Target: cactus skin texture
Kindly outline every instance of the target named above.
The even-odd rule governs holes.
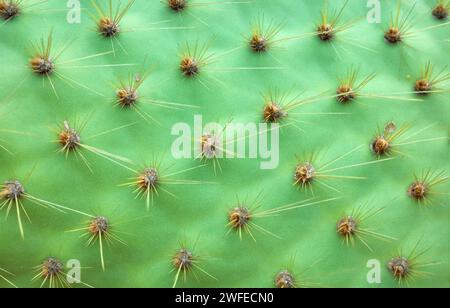
[[[332,39],[324,41],[313,34],[322,22],[323,1],[257,0],[247,3],[196,5],[200,0],[186,1],[186,7],[169,8],[166,1],[135,0],[119,20],[120,35],[99,35],[87,11],[101,17],[92,3],[82,0],[81,23],[67,23],[66,1],[50,0],[35,7],[25,0],[20,14],[6,21],[0,14],[0,181],[20,180],[30,193],[78,211],[62,213],[23,202],[33,224],[23,218],[26,237],[21,240],[14,207],[5,221],[6,207],[0,211],[0,287],[40,287],[43,277],[36,277],[36,266],[53,257],[65,266],[70,259],[80,260],[82,287],[172,287],[179,269],[176,287],[378,287],[450,287],[449,215],[450,105],[448,78],[449,32],[448,19],[433,16],[436,1],[418,0],[412,11],[411,31],[416,38],[405,37],[400,44],[388,44],[383,37],[397,11],[397,1],[382,1],[381,23],[368,23],[366,1],[349,0],[339,20],[339,29],[348,26],[348,30],[334,33]],[[280,165],[274,170],[260,170],[258,159],[222,159],[215,175],[212,162],[195,158],[175,160],[170,153],[173,140],[170,127],[179,122],[193,123],[194,114],[202,114],[205,122],[264,122],[262,94],[274,88],[293,96],[304,91],[304,97],[322,97],[288,113],[286,119],[299,120],[283,127],[280,136]],[[299,158],[318,153],[323,164],[358,148],[330,169],[373,161],[377,162],[330,173],[355,178],[328,178],[326,183],[334,189],[311,182],[316,200],[334,199],[319,205],[296,209],[258,220],[258,225],[278,236],[254,230],[256,242],[249,236],[227,235],[229,210],[238,207],[237,195],[252,201],[262,191],[262,208],[266,210],[312,198],[311,191],[292,184]],[[134,188],[122,185],[159,161],[172,168],[166,174],[189,170],[169,178],[197,185],[159,185],[168,190],[154,195],[147,212],[145,198],[135,198]],[[36,54],[29,44],[47,38],[52,30],[54,53],[67,46],[51,68],[53,88],[45,74],[33,74],[29,62]],[[75,153],[59,153],[58,129],[65,120],[82,129],[80,141],[101,150],[94,152],[80,147],[92,170]],[[190,79],[179,71],[185,45],[209,46],[206,55],[216,55]],[[92,230],[86,229],[95,217],[107,217],[110,229],[124,244],[110,244],[103,237],[102,265],[98,240],[86,245]],[[136,106],[151,117],[117,106],[117,80],[139,84]],[[370,81],[341,104],[335,93],[352,67],[359,72],[354,88],[369,76]],[[270,31],[270,49],[254,51],[243,38]],[[183,247],[195,255],[190,271],[179,270],[180,261],[173,258]],[[432,64],[434,86],[430,93],[414,93],[416,82],[424,76],[432,79],[428,63]],[[368,260],[379,260],[381,284],[367,283]],[[337,224],[363,206],[358,217],[377,212],[362,224],[352,220],[337,233]],[[411,184],[422,181],[431,187],[426,198],[411,198]],[[355,238],[352,227],[384,234],[387,237],[365,236],[371,249]],[[155,101],[194,106],[198,108],[169,109],[167,104],[144,104],[145,96]],[[345,1],[329,1],[329,18],[344,5]],[[412,1],[401,1],[402,17],[412,8]],[[408,280],[402,278],[415,270],[430,273]],[[263,18],[268,25],[263,32],[252,29]],[[412,250],[423,259],[405,261]],[[108,1],[97,1],[108,14]],[[71,79],[64,82],[57,73]],[[0,0],[0,8],[10,1]],[[438,3],[448,9],[446,0]],[[112,1],[114,11],[118,2]]]

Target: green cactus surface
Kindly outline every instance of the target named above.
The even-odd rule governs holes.
[[[225,1],[207,0],[120,1],[0,0],[0,287],[190,287],[194,288],[387,287],[450,287],[450,180],[450,97],[448,1],[274,0]],[[280,154],[275,168],[261,168],[268,157],[218,157],[219,147],[216,140],[231,124],[268,124],[268,130],[233,138],[229,143],[245,140],[250,153],[253,138],[270,135],[269,146],[279,131],[279,146],[275,142],[271,152]],[[177,123],[194,130],[195,116],[224,127],[188,137],[193,148],[190,157],[180,158],[173,154]]]

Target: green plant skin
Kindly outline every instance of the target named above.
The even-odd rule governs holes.
[[[202,19],[209,28],[188,14],[176,15],[158,1],[138,0],[122,21],[124,29],[152,27],[153,22],[170,20],[169,26],[187,26],[195,29],[124,32],[119,39],[129,54],[117,49],[117,54],[84,61],[81,65],[123,63],[151,63],[153,70],[141,90],[153,98],[200,106],[199,110],[175,111],[149,106],[142,107],[162,124],[148,124],[134,112],[122,110],[112,104],[115,91],[109,84],[141,67],[115,67],[63,70],[72,78],[104,94],[102,98],[80,88],[72,88],[57,80],[56,84],[60,99],[56,99],[50,87],[26,68],[29,42],[37,40],[53,29],[55,45],[60,46],[69,39],[76,38],[62,59],[71,59],[108,51],[111,47],[109,40],[99,38],[87,13],[83,13],[81,24],[69,25],[62,12],[28,13],[0,27],[0,63],[1,127],[31,133],[27,136],[2,134],[0,138],[14,156],[0,150],[0,181],[23,177],[37,165],[25,188],[35,195],[95,215],[105,215],[118,222],[128,246],[117,245],[105,248],[106,272],[101,269],[98,246],[86,247],[85,240],[65,231],[79,227],[85,217],[42,209],[25,202],[33,223],[25,223],[26,240],[20,240],[15,214],[4,221],[5,212],[1,211],[0,238],[0,266],[15,274],[11,279],[20,287],[38,287],[40,283],[31,281],[34,267],[48,256],[80,260],[83,267],[82,280],[96,287],[172,287],[174,276],[171,266],[171,258],[183,238],[192,243],[199,238],[196,250],[205,259],[200,266],[219,279],[213,280],[202,275],[196,280],[192,275],[177,285],[184,287],[272,287],[275,274],[286,267],[293,255],[297,255],[295,272],[314,265],[305,278],[324,287],[375,287],[366,282],[366,261],[379,258],[383,265],[382,287],[398,287],[384,266],[400,247],[407,249],[421,239],[425,247],[430,246],[429,256],[440,264],[429,268],[432,277],[418,279],[411,285],[419,287],[450,287],[450,254],[448,246],[450,216],[447,197],[426,209],[407,198],[406,191],[415,174],[425,169],[449,170],[449,140],[407,146],[402,149],[408,156],[397,156],[395,160],[348,171],[351,175],[369,177],[364,181],[332,181],[342,193],[343,199],[332,203],[298,210],[260,220],[258,224],[280,236],[281,240],[256,232],[257,244],[247,235],[241,242],[236,234],[226,235],[227,211],[235,205],[236,197],[264,192],[264,209],[307,199],[308,195],[292,185],[297,155],[317,150],[326,150],[330,158],[336,157],[363,143],[368,146],[342,162],[350,164],[376,159],[368,148],[377,128],[392,120],[399,124],[411,123],[416,130],[436,124],[424,133],[424,139],[449,135],[449,94],[432,95],[419,102],[379,99],[361,100],[361,104],[341,106],[332,98],[303,107],[299,112],[346,112],[352,115],[330,116],[304,116],[303,132],[293,127],[284,128],[281,135],[280,166],[275,170],[259,170],[259,160],[222,160],[223,172],[215,176],[211,165],[185,174],[182,178],[216,183],[198,186],[180,185],[169,188],[179,199],[162,193],[155,201],[155,206],[147,213],[144,200],[135,199],[131,189],[117,186],[133,176],[129,171],[88,153],[94,174],[72,156],[67,159],[58,151],[51,128],[75,116],[82,118],[94,113],[84,133],[88,136],[116,127],[137,122],[134,126],[91,140],[89,144],[129,158],[138,163],[151,160],[153,155],[164,156],[167,164],[175,163],[175,170],[188,169],[202,164],[197,160],[174,160],[170,154],[172,124],[179,122],[192,123],[194,114],[201,113],[206,121],[226,122],[231,116],[236,122],[260,121],[262,105],[261,93],[272,87],[315,95],[327,91],[332,95],[338,84],[337,77],[344,75],[350,65],[361,66],[361,76],[376,72],[378,77],[364,89],[367,93],[381,94],[411,91],[422,66],[430,59],[438,70],[448,64],[448,27],[419,34],[407,56],[383,42],[383,29],[396,5],[395,0],[383,3],[383,24],[366,24],[364,17],[367,12],[365,1],[351,0],[343,15],[345,19],[362,17],[354,29],[341,35],[354,38],[377,53],[337,42],[346,48],[338,59],[332,47],[314,37],[280,43],[269,55],[255,55],[246,47],[219,58],[216,67],[283,66],[283,70],[219,72],[210,73],[224,84],[209,79],[211,89],[207,90],[198,82],[186,80],[178,72],[179,46],[186,41],[206,41],[213,38],[211,51],[221,53],[243,45],[242,35],[249,36],[252,22],[262,11],[267,19],[286,23],[278,37],[285,37],[313,31],[319,19],[322,1],[256,0],[251,4],[221,6],[218,11],[210,7],[192,8],[192,14]],[[336,233],[336,221],[354,208],[367,202],[374,207],[388,207],[370,222],[377,231],[396,237],[398,241],[387,243],[372,239],[373,254],[360,243],[347,248]],[[415,28],[419,29],[438,24],[429,11],[434,1],[419,0],[417,4]],[[50,9],[64,8],[64,1],[51,0],[43,7]],[[319,198],[335,198],[336,192],[316,189]],[[28,78],[12,97],[7,97],[24,78]],[[83,7],[92,12],[92,6],[85,0]],[[337,8],[344,1],[332,1]],[[8,287],[7,283],[0,280],[0,287]],[[441,189],[449,191],[448,182]]]

